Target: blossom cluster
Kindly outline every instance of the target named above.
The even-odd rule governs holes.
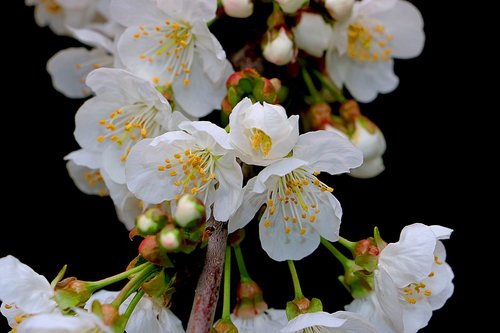
[[[203,249],[207,243],[206,220],[224,225],[231,237],[225,259],[227,264],[234,249],[241,277],[236,308],[230,315],[226,311],[214,327],[217,332],[414,332],[426,326],[434,311],[442,307],[453,292],[453,273],[446,261],[446,251],[441,241],[450,237],[452,229],[415,223],[403,228],[399,242],[385,243],[377,228],[372,236],[353,243],[340,236],[343,209],[324,175],[348,174],[360,178],[374,177],[384,171],[382,156],[387,146],[381,130],[361,112],[359,102],[366,103],[395,89],[399,81],[393,70],[394,59],[419,56],[424,44],[423,21],[419,11],[406,0],[266,0],[25,0],[34,10],[36,22],[53,30],[55,34],[71,36],[87,46],[59,51],[46,65],[55,89],[70,98],[85,98],[75,117],[75,139],[81,148],[66,155],[68,173],[82,193],[111,197],[118,217],[133,237],[143,237],[138,254],[126,271],[111,278],[90,282],[64,277],[65,268],[51,283],[12,256],[0,258],[0,309],[14,332],[184,332],[185,326],[169,309],[175,284],[175,265],[169,257]],[[281,310],[267,308],[260,289],[247,273],[239,247],[245,226],[257,222],[261,247],[272,260],[289,262],[296,297]],[[322,243],[342,265],[346,273],[339,278],[354,299],[343,311],[325,312],[320,300],[303,296],[293,263],[312,254]],[[216,29],[253,16],[264,17],[265,32],[235,51],[224,48]],[[122,279],[130,280],[120,292],[109,292],[102,288]],[[300,98],[293,89],[296,80],[302,81]],[[215,113],[221,115],[218,124],[206,119]],[[333,245],[340,244],[345,252],[340,251]],[[331,108],[338,104],[338,115]]]

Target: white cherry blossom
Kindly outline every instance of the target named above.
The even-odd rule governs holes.
[[[344,311],[338,311],[332,314],[321,311],[319,312],[305,313],[299,315],[288,322],[288,324],[279,332],[288,333],[378,333],[378,331],[366,320],[356,314]]]
[[[378,93],[388,93],[395,89],[399,81],[393,70],[393,58],[410,58],[418,56],[422,51],[424,44],[423,20],[419,12],[413,4],[403,0],[364,0],[355,2],[351,16],[335,24],[330,46],[326,55],[326,68],[332,80],[340,87],[345,86],[356,100],[363,102],[369,102],[375,99]]]

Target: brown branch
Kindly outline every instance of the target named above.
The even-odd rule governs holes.
[[[226,223],[219,222],[212,218],[207,221],[206,231],[209,237],[204,267],[199,279],[196,289],[192,308],[186,333],[209,333],[212,327],[219,294],[222,277],[227,237],[227,228]]]

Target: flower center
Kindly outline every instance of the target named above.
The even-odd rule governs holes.
[[[57,14],[61,12],[62,11],[62,7],[58,4],[56,0],[41,0],[41,4],[45,6],[48,12],[52,14]]]
[[[102,143],[108,140],[115,143],[124,149],[124,153],[121,157],[121,163],[125,162],[130,151],[132,145],[140,138],[154,137],[160,135],[160,126],[155,120],[158,110],[154,107],[141,102],[116,108],[114,111],[110,113],[108,118],[99,120],[99,125],[103,126],[106,130],[107,134],[98,136],[97,140]]]
[[[393,35],[386,33],[383,25],[372,19],[362,18],[348,26],[348,43],[347,52],[348,56],[357,61],[365,62],[388,61],[393,53],[390,47],[389,47],[393,39]]]
[[[277,209],[281,209],[284,225],[284,232],[288,235],[291,231],[290,223],[299,226],[299,234],[305,235],[308,225],[304,222],[314,223],[316,219],[316,215],[320,212],[316,195],[311,187],[319,188],[322,192],[327,191],[331,193],[334,189],[321,182],[316,176],[320,174],[311,170],[307,170],[303,167],[295,170],[279,179],[274,189],[268,191],[267,205],[265,213],[264,227],[269,228],[271,225],[271,220]]]
[[[268,156],[269,152],[272,147],[272,139],[266,134],[261,130],[256,128],[252,128],[251,131],[251,144],[253,149],[262,152],[264,156]]]
[[[166,77],[161,77],[155,76],[152,80],[155,85],[161,84],[165,84],[166,88],[170,88],[174,80],[182,79],[185,86],[189,85],[189,80],[190,70],[194,54],[194,40],[190,25],[183,22],[177,22],[173,23],[168,19],[161,25],[157,25],[139,26],[139,31],[133,34],[134,39],[147,38],[155,39],[156,47],[149,48],[147,52],[139,55],[139,58],[154,66]]]
[[[432,291],[428,288],[427,288],[426,284],[421,282],[422,283],[413,283],[404,288],[403,289],[403,297],[406,302],[410,304],[415,304],[420,301],[432,295]],[[444,263],[436,256],[434,256],[434,261],[436,265],[441,265]],[[433,271],[429,273],[428,278],[431,279],[435,278],[435,272]]]
[[[179,201],[181,194],[189,193],[193,195],[203,195],[203,202],[207,203],[209,185],[216,179],[215,170],[215,164],[216,158],[207,150],[203,148],[195,147],[193,150],[187,149],[182,153],[177,152],[165,159],[165,164],[160,165],[156,168],[161,172],[168,172],[170,177],[174,179],[174,185],[179,187],[179,194],[174,198]]]

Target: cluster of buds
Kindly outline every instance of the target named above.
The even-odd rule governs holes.
[[[150,208],[136,218],[136,227],[131,231],[131,236],[139,235],[145,238],[139,246],[139,253],[147,260],[157,265],[170,268],[171,264],[167,254],[179,252],[189,253],[193,251],[196,247],[204,242],[204,233],[206,218],[204,205],[200,200],[191,195],[186,194],[179,199],[173,216],[170,216],[159,208]]]
[[[277,104],[285,98],[286,90],[281,84],[280,80],[276,78],[268,79],[261,76],[254,68],[246,68],[231,75],[226,82],[228,92],[223,101],[221,106],[222,110],[226,116],[230,114],[232,110],[240,101],[246,97],[250,98],[253,103],[258,102],[266,102],[272,104]]]

